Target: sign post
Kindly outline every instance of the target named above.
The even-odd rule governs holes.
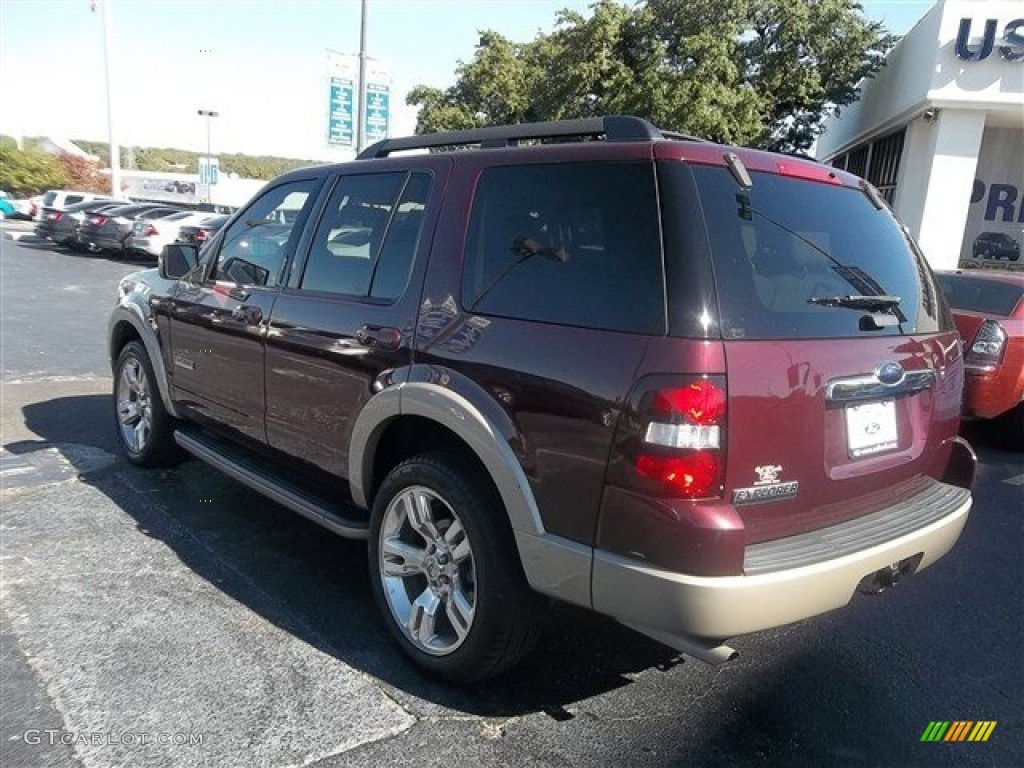
[[[208,157],[200,157],[198,160],[199,182],[205,191],[204,198],[204,202],[212,202],[212,188],[219,183],[219,162],[218,158]]]

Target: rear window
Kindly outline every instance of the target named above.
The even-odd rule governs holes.
[[[492,167],[482,174],[476,192],[466,247],[461,296],[463,306],[470,312],[549,323],[646,334],[665,333],[664,286],[655,179],[650,161]]]
[[[819,338],[927,333],[950,327],[947,314],[932,274],[888,209],[879,210],[861,190],[764,173],[752,173],[753,187],[743,191],[726,168],[697,166],[692,170],[707,226],[723,338],[730,339]],[[900,299],[892,309],[866,309],[845,296],[892,296]]]
[[[51,206],[57,197],[57,193],[54,191],[48,191],[43,195],[42,202],[44,206]]]
[[[938,274],[937,279],[951,307],[984,314],[1005,317],[1010,316],[1024,295],[1024,274],[1020,285],[999,281],[952,274]]]

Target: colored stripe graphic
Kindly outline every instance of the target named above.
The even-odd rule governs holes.
[[[994,729],[998,721],[979,721],[968,738],[969,741],[987,741]]]
[[[931,721],[922,736],[920,741],[940,741],[950,725],[948,721]]]
[[[988,741],[998,721],[930,721],[920,739],[923,742],[936,742],[940,741],[951,742],[976,741]]]
[[[970,727],[973,725],[973,721],[954,721],[944,740],[945,741],[962,741],[966,736]]]

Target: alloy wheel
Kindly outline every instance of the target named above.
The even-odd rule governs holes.
[[[116,407],[121,439],[128,449],[137,454],[145,450],[151,438],[153,427],[153,411],[148,377],[140,361],[134,357],[129,357],[122,365],[118,379],[116,395]]]
[[[385,512],[380,530],[378,567],[387,602],[393,617],[409,640],[417,649],[434,656],[449,655],[461,646],[472,628],[477,602],[474,556],[461,520],[444,498],[426,486],[417,485],[405,488],[391,500]]]

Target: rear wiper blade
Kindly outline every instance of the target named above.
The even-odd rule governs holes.
[[[893,295],[847,295],[845,296],[834,296],[814,297],[807,299],[808,303],[825,306],[843,307],[869,311],[882,311],[892,309],[899,305],[901,298]]]

